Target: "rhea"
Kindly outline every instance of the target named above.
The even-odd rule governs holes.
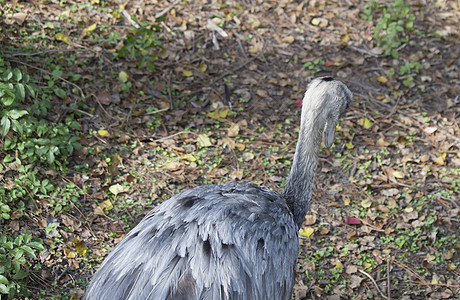
[[[176,195],[149,212],[141,222],[124,237],[105,259],[93,277],[84,297],[88,300],[119,299],[264,299],[291,299],[295,278],[295,268],[299,247],[298,232],[309,208],[322,138],[327,148],[333,143],[336,126],[340,116],[347,108],[352,99],[352,94],[345,84],[330,77],[320,77],[311,81],[304,95],[299,136],[293,163],[284,192],[279,194],[261,186],[245,182],[230,182],[219,185],[199,186]]]

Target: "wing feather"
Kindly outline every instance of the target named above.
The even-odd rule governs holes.
[[[287,299],[291,298],[298,247],[297,231],[291,214],[282,198],[265,188],[252,184],[243,182],[237,183],[232,182],[222,185],[198,187],[184,192],[173,197],[150,212],[113,250],[107,257],[94,277],[86,293],[86,300],[99,299]]]

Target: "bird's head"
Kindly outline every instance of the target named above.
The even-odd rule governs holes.
[[[320,121],[320,124],[325,124],[323,134],[323,140],[326,147],[330,147],[333,143],[336,126],[340,116],[344,113],[351,103],[353,95],[346,85],[340,81],[328,76],[315,78],[308,86],[303,102],[303,114],[305,114],[309,111],[315,111],[317,116],[321,120],[311,120],[315,122]]]

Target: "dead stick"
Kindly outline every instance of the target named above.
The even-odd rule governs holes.
[[[358,271],[367,276],[373,283],[377,290],[383,298],[388,300],[387,296],[385,296],[378,286],[376,282],[372,277],[371,275],[364,271],[360,269],[358,269]]]
[[[391,288],[390,271],[390,261],[388,258],[387,263],[387,299],[390,300],[391,300]]]

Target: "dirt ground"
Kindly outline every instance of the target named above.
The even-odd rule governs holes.
[[[75,96],[64,101],[64,107],[75,103],[82,112],[77,120],[82,126],[81,143],[84,147],[72,156],[68,174],[53,177],[54,181],[72,182],[85,191],[68,213],[53,215],[49,204],[41,203],[43,220],[60,224],[55,231],[44,233],[44,227],[25,220],[18,221],[44,237],[47,248],[39,257],[44,268],[33,271],[27,283],[33,292],[43,291],[38,298],[81,298],[91,276],[110,249],[152,208],[179,192],[199,185],[222,183],[231,180],[245,180],[266,186],[278,192],[283,191],[295,149],[302,97],[307,84],[314,77],[326,75],[341,79],[354,93],[354,101],[338,126],[334,148],[322,149],[312,205],[302,230],[294,299],[458,299],[460,294],[459,217],[460,182],[459,29],[460,7],[458,1],[407,1],[415,18],[413,30],[406,32],[409,38],[398,47],[398,58],[388,55],[372,34],[383,9],[375,9],[373,21],[363,19],[366,1],[210,1],[192,1],[128,1],[125,6],[119,1],[92,1],[91,5],[75,1],[23,2],[29,22],[59,25],[72,42],[65,44],[52,39],[53,48],[70,51],[58,54],[64,71],[83,75],[76,84],[87,97],[77,97],[79,90],[69,85]],[[112,37],[126,34],[133,22],[154,24],[156,18],[165,18],[158,25],[156,36],[163,49],[154,47],[153,71],[146,67],[137,68],[138,60],[129,58],[112,59],[111,54],[127,44],[126,39]],[[62,106],[55,105],[49,115],[62,116]],[[67,53],[77,55],[73,63],[66,63]],[[89,167],[85,172],[73,167],[85,164]],[[95,31],[86,30],[92,24],[98,25]],[[127,15],[136,16],[137,21],[128,21]],[[43,47],[37,40],[37,51]]]

